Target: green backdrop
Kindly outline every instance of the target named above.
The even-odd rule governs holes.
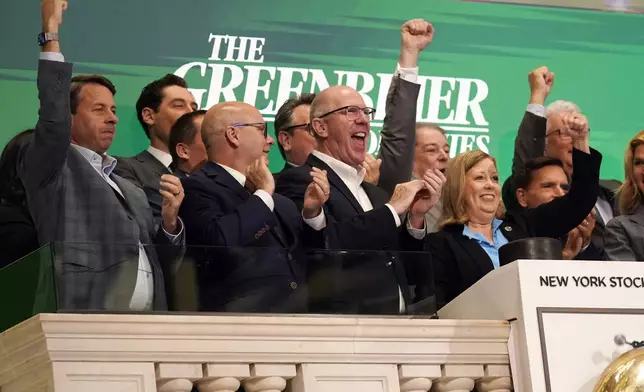
[[[421,17],[434,23],[436,31],[434,42],[421,56],[420,69],[422,85],[418,119],[437,122],[448,129],[453,154],[472,148],[483,148],[497,156],[502,178],[509,174],[514,136],[528,100],[527,72],[541,65],[548,65],[557,75],[551,99],[574,100],[590,119],[592,145],[604,153],[602,176],[623,179],[623,153],[627,141],[641,126],[644,15],[523,5],[448,1],[328,0],[320,3],[289,0],[203,0],[71,1],[61,32],[62,49],[67,60],[75,63],[74,73],[99,73],[110,77],[117,86],[118,125],[116,139],[110,151],[111,155],[132,155],[146,147],[147,141],[135,118],[134,104],[143,85],[171,71],[185,76],[203,108],[225,99],[243,100],[259,107],[268,120],[291,91],[316,91],[328,84],[342,83],[357,86],[374,105],[381,120],[384,110],[384,95],[398,56],[401,24],[408,19]],[[37,96],[35,80],[38,52],[36,36],[40,30],[40,13],[38,0],[8,2],[1,17],[0,66],[0,146],[21,129],[33,127],[37,118]],[[276,170],[282,164],[276,147],[272,148],[271,167]],[[379,130],[379,121],[373,123],[374,137]],[[375,136],[370,151],[377,147]]]

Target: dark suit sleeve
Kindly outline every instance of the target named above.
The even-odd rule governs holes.
[[[186,196],[179,211],[188,232],[188,239],[192,238],[191,245],[244,246],[249,246],[263,235],[268,234],[269,230],[277,225],[275,216],[261,198],[253,195],[245,202],[241,204],[231,213],[225,213],[221,208],[216,191],[210,190],[198,177],[189,177],[182,181]]]
[[[613,219],[606,225],[606,229],[604,235],[604,244],[606,253],[609,260],[618,261],[634,261],[639,260],[633,249],[631,243],[631,239],[622,223],[617,219]]]
[[[38,122],[32,139],[21,152],[19,167],[19,174],[27,190],[33,192],[55,178],[61,171],[66,161],[71,139],[70,90],[70,84],[73,66],[69,63],[40,60],[37,80],[40,105]]]
[[[380,168],[380,174],[378,186],[384,190],[391,196],[396,185],[410,180],[413,166],[415,142],[415,130],[417,103],[420,85],[415,83],[409,82],[399,77],[393,77],[387,97],[383,127],[380,133],[381,137],[379,157],[382,161]]]
[[[137,176],[134,168],[127,158],[117,158],[117,165],[114,170],[114,173],[125,179],[129,181],[138,187],[144,190],[144,187],[140,180]]]
[[[580,252],[574,259],[577,260],[589,260],[593,261],[602,260],[607,260],[607,256],[603,250],[599,248],[591,241],[587,248]]]
[[[324,209],[326,218],[325,237],[327,244],[323,248],[355,250],[375,249],[373,244],[378,244],[379,249],[389,248],[398,249],[398,233],[395,220],[390,209],[384,205],[369,211],[345,219],[334,217],[325,204]],[[294,201],[299,211],[302,211],[305,191],[312,180],[309,173],[305,174],[301,169],[293,169],[282,173],[280,177],[280,181],[277,185],[276,192]]]
[[[539,237],[545,237],[558,238],[563,236],[582,222],[592,210],[597,200],[599,192],[599,174],[602,157],[600,153],[591,148],[590,155],[573,148],[573,167],[576,168],[573,173],[570,191],[564,196],[557,198],[534,209],[527,209],[521,212],[525,219],[531,233]]]
[[[146,186],[143,190],[147,198],[150,209],[151,209],[155,224],[155,225],[159,225],[161,220],[162,207],[163,197],[158,190],[152,189]]]
[[[422,276],[422,280],[417,283],[415,294],[415,301],[423,300],[431,295],[436,295],[436,304],[439,309],[460,294],[460,287],[462,286],[456,266],[458,262],[454,258],[448,242],[446,236],[450,234],[443,232],[436,232],[428,235],[425,239],[425,248],[431,256],[431,262],[423,265],[417,273]]]
[[[515,174],[522,170],[525,164],[530,160],[540,157],[544,155],[545,147],[546,118],[534,114],[526,110],[516,137],[512,165],[512,173]]]
[[[512,163],[512,172],[509,178],[503,183],[502,196],[505,205],[508,210],[514,211],[520,208],[516,198],[516,190],[513,179],[524,167],[527,162],[533,159],[543,156],[545,147],[546,118],[534,114],[530,112],[526,111],[520,125],[515,141],[514,151]]]

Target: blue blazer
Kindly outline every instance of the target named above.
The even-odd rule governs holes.
[[[187,243],[192,246],[189,254],[194,258],[197,274],[200,311],[258,312],[306,312],[307,292],[305,273],[306,254],[303,250],[303,243],[323,234],[306,229],[300,213],[292,201],[274,193],[274,211],[270,210],[262,200],[248,191],[221,166],[210,161],[194,174],[181,180],[186,194],[179,213],[186,227]]]

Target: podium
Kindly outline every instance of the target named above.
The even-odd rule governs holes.
[[[508,320],[511,325],[508,347],[515,391],[530,392],[591,392],[602,371],[625,349],[614,342],[615,335],[623,334],[629,341],[644,340],[644,263],[632,262],[569,261],[519,260],[501,268],[494,270],[440,310],[439,317],[451,319]]]

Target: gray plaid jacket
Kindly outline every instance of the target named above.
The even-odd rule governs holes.
[[[154,309],[163,310],[167,308],[163,270],[166,264],[173,262],[181,248],[172,246],[160,227],[156,228],[144,191],[113,173],[110,178],[120,187],[124,197],[119,197],[77,149],[71,148],[70,83],[73,65],[68,63],[40,60],[38,72],[38,86],[40,105],[39,118],[33,137],[20,154],[19,173],[25,185],[30,211],[38,231],[39,241],[42,245],[53,242],[58,301],[60,310],[127,310],[134,290],[138,270],[139,250],[138,243],[165,245],[157,247],[146,246],[154,278]]]

